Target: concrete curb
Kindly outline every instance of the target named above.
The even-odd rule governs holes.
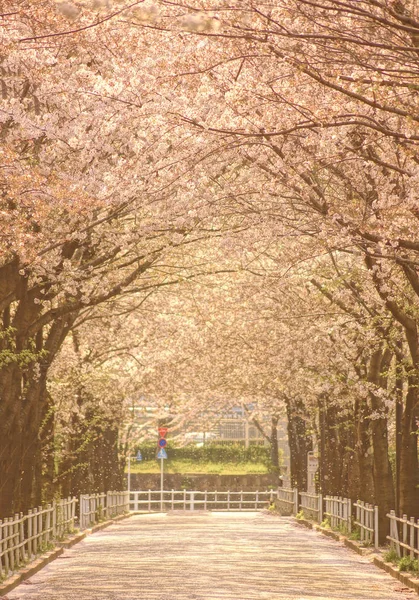
[[[295,523],[303,526],[310,529],[313,529],[314,525],[312,522],[305,519],[299,519],[295,518]]]
[[[28,579],[58,557],[63,554],[65,548],[57,548],[47,553],[34,561],[28,566],[24,568],[0,585],[0,596],[3,596],[19,585],[24,581]]]
[[[355,541],[349,539],[345,536],[338,533],[332,530],[324,528],[308,520],[295,518],[294,522],[301,525],[314,530],[324,535],[342,543],[347,547],[362,556],[369,556],[374,564],[376,566],[387,572],[393,577],[398,580],[404,585],[414,590],[419,594],[419,579],[398,570],[398,568],[392,564],[384,561],[380,556],[374,555],[373,557],[374,550],[363,547]]]
[[[400,571],[396,566],[391,563],[385,562],[382,557],[375,556],[373,561],[375,565],[388,573],[393,577],[397,579],[404,585],[414,590],[419,594],[419,579]]]
[[[35,574],[54,560],[63,554],[64,550],[70,548],[90,535],[102,530],[117,522],[132,516],[132,513],[125,515],[120,515],[110,520],[94,526],[62,542],[58,542],[56,548],[31,562],[28,566],[22,568],[16,573],[0,584],[0,597],[5,595],[16,587]]]

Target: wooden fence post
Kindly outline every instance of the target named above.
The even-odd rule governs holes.
[[[378,549],[379,545],[379,523],[378,506],[374,506],[374,545],[375,549]]]
[[[319,494],[318,499],[318,516],[319,522],[320,524],[323,520],[323,498],[322,494]]]
[[[3,553],[4,549],[3,544],[3,522],[4,521],[0,520],[0,578],[4,577],[3,576]]]

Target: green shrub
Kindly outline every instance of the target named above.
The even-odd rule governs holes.
[[[419,565],[418,560],[407,556],[406,556],[398,560],[399,571],[407,571],[417,573],[419,570]]]
[[[330,520],[327,518],[326,518],[322,521],[321,526],[322,527],[328,529],[332,528],[331,527]]]
[[[258,445],[250,445],[247,449],[243,444],[235,443],[222,444],[214,442],[199,447],[193,444],[182,447],[176,447],[172,446],[169,438],[168,443],[168,460],[173,459],[180,459],[207,462],[214,462],[218,463],[229,462],[243,463],[252,462],[261,463],[271,467],[270,451],[269,447]],[[142,454],[143,460],[155,460],[158,449],[156,439],[156,443],[139,444],[134,451],[135,456],[139,449]]]
[[[383,558],[386,562],[390,562],[395,564],[399,562],[399,557],[396,551],[392,548],[387,551],[383,554]]]
[[[359,541],[360,539],[360,531],[358,528],[354,528],[348,537],[350,539],[354,541]]]

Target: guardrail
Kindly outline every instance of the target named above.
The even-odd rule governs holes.
[[[365,544],[373,544],[376,549],[379,547],[378,536],[378,507],[358,500],[353,506],[355,507],[356,513],[354,524],[360,529],[360,541]]]
[[[325,496],[325,508],[324,515],[329,518],[331,528],[344,529],[347,533],[351,533],[352,527],[352,503],[350,499],[336,496]]]
[[[390,546],[397,552],[398,557],[410,556],[411,559],[419,558],[419,518],[416,523],[413,517],[408,519],[407,515],[403,515],[401,518],[396,516],[395,511],[390,511],[390,514],[385,515],[390,519],[390,535],[386,537],[390,542]]]
[[[45,506],[30,509],[27,515],[17,514],[12,517],[3,519],[0,523],[0,578],[8,575],[21,565],[34,559],[37,554],[48,549],[49,545],[61,539],[67,534],[74,530],[75,513],[77,500],[74,496]]]
[[[278,488],[277,493],[277,504],[280,512],[290,515],[294,515],[298,513],[298,490],[295,488]]]
[[[248,511],[259,510],[267,507],[269,502],[273,502],[276,492],[272,489],[268,491],[260,491],[250,492],[242,491],[238,492],[228,491],[169,490],[158,491],[148,490],[130,491],[130,509],[134,511],[145,510],[149,512],[165,512],[168,510],[228,510]]]
[[[309,519],[314,520],[320,523],[323,521],[323,498],[321,494],[312,494],[305,492],[301,492],[300,495],[301,499],[300,508],[303,512],[305,517]]]
[[[120,492],[116,491],[111,492],[86,495],[80,495],[80,511],[79,515],[80,521],[80,529],[85,529],[99,522],[104,519],[109,519],[115,516],[129,512],[129,491]]]

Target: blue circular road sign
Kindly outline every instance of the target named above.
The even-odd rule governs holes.
[[[167,444],[167,441],[164,439],[159,439],[158,444],[160,448],[164,448]]]

